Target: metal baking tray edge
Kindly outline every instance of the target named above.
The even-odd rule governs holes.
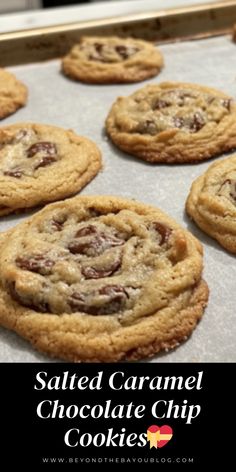
[[[81,35],[113,35],[137,37],[160,43],[167,42],[173,42],[179,40],[196,39],[226,34],[232,30],[233,23],[236,22],[236,1],[230,0],[175,9],[160,10],[132,15],[113,17],[100,20],[96,20],[64,24],[48,27],[44,27],[0,34],[0,67],[43,61],[59,57],[65,54],[72,45],[77,42]]]

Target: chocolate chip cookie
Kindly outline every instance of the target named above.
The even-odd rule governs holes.
[[[19,108],[25,105],[27,100],[27,87],[21,82],[11,73],[1,68],[0,69],[0,120],[7,116],[15,112]]]
[[[82,37],[79,44],[75,45],[68,54],[62,61],[62,69],[65,74],[73,79],[88,83],[124,83],[141,81],[158,74],[163,66],[163,57],[159,50],[150,43],[146,41],[131,38],[107,37]]]
[[[233,31],[232,38],[235,43],[236,41],[236,24],[234,24],[233,27]]]
[[[79,192],[98,172],[101,167],[101,159],[99,150],[94,143],[83,137],[78,136],[73,132],[52,126],[37,124],[24,123],[6,127],[0,129],[0,216],[8,214],[17,210],[25,209],[65,198]]]
[[[186,204],[186,210],[189,215],[198,225],[201,229],[214,238],[225,248],[232,253],[236,253],[236,155],[233,155],[232,157],[219,161],[210,166],[206,172],[202,176],[198,177],[192,185]]]
[[[236,147],[236,103],[229,97],[219,91],[195,84],[166,82],[156,85],[149,85],[137,91],[129,97],[117,99],[113,105],[106,121],[107,132],[113,142],[121,149],[144,160],[152,162],[173,163],[198,162],[232,149]]]
[[[195,237],[158,209],[136,202],[114,197],[102,196],[81,196],[50,205],[13,229],[1,235],[0,241],[0,320],[1,324],[15,331],[30,341],[36,348],[54,356],[71,361],[98,361],[102,362],[137,359],[153,355],[162,349],[172,349],[189,336],[202,315],[208,299],[208,288],[202,277],[202,246]]]

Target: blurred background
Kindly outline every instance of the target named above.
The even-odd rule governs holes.
[[[229,1],[227,0],[0,0],[0,34],[5,32],[21,30],[33,28],[49,26],[78,21],[84,21],[126,14],[132,14],[159,9],[165,9],[178,7],[195,5],[201,3],[213,3],[219,1]]]
[[[0,0],[0,34],[7,32],[55,25],[80,21],[86,21],[116,16],[134,14],[158,9],[173,8],[181,6],[188,6],[201,3],[208,3],[218,1],[216,0]]]
[[[62,6],[79,5],[84,4],[95,3],[100,0],[0,0],[0,13],[4,13],[22,11],[37,9],[45,8],[49,8]],[[104,0],[110,2],[113,0]]]
[[[20,12],[30,10],[36,10],[56,7],[75,6],[98,3],[100,1],[102,2],[113,3],[113,0],[4,0],[0,0],[0,13],[7,13]],[[190,4],[188,5],[199,3],[210,3],[218,0],[181,0],[172,0],[172,4]],[[154,0],[153,3],[155,6],[160,7],[160,6],[165,7],[165,3],[170,3],[170,0]],[[122,2],[127,3],[127,0],[114,0],[116,2]],[[143,6],[150,0],[142,0]],[[128,0],[132,2],[136,0]],[[220,0],[223,1],[228,1],[226,0]]]

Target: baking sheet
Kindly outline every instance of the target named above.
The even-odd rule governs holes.
[[[210,301],[203,318],[190,338],[173,352],[159,354],[150,362],[229,362],[236,361],[235,341],[236,337],[236,270],[235,257],[225,252],[219,245],[190,222],[184,213],[184,205],[192,181],[206,170],[213,160],[204,163],[191,165],[151,165],[129,156],[116,149],[108,140],[104,132],[104,121],[111,106],[118,95],[128,95],[148,83],[154,83],[166,80],[187,81],[203,84],[221,89],[236,99],[236,46],[229,36],[165,45],[160,48],[165,56],[165,67],[159,76],[153,79],[139,84],[125,85],[87,85],[71,81],[61,74],[59,61],[10,68],[29,88],[29,101],[27,106],[0,123],[3,125],[25,121],[41,122],[73,129],[79,134],[89,137],[101,148],[105,169],[81,192],[88,195],[107,194],[137,199],[146,203],[158,206],[195,234],[203,242],[205,251],[205,265],[204,276],[210,286]],[[29,343],[10,331],[0,328],[0,362],[57,362],[33,350]],[[4,231],[26,218],[26,215],[0,218],[0,231]]]

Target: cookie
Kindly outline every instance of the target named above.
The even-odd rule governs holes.
[[[82,37],[79,44],[76,44],[62,61],[62,69],[65,74],[73,79],[88,83],[102,84],[113,83],[121,83],[138,82],[157,75],[163,67],[163,58],[161,52],[153,45],[146,41],[129,38],[125,38],[113,37]]]
[[[233,27],[233,31],[232,38],[235,43],[236,41],[236,24],[234,24]]]
[[[212,157],[236,147],[236,104],[231,98],[219,91],[195,84],[167,82],[156,85],[149,85],[137,91],[127,98],[118,98],[112,107],[106,121],[107,132],[114,144],[121,149],[146,161],[162,163],[177,163],[198,162]]]
[[[73,132],[52,126],[37,124],[23,123],[21,124],[13,125],[0,129],[0,216],[19,210],[27,209],[35,206],[66,198],[80,191],[98,172],[101,167],[101,160],[100,153],[96,145],[86,138],[78,136]]]
[[[236,253],[236,155],[233,155],[232,157],[219,161],[211,165],[208,169],[202,176],[198,177],[192,185],[186,204],[186,210],[188,214],[197,224],[200,228],[219,242],[224,248],[233,253]]]
[[[109,196],[81,196],[50,205],[13,229],[2,235],[0,251],[0,323],[25,337],[38,349],[50,355],[71,361],[97,361],[102,362],[138,359],[153,355],[162,349],[174,348],[191,333],[203,313],[208,297],[208,288],[202,277],[202,246],[195,237],[158,209],[137,202]]]
[[[18,109],[26,104],[27,98],[27,89],[25,85],[21,82],[11,73],[5,70],[0,68],[0,120],[7,116],[13,113]]]

